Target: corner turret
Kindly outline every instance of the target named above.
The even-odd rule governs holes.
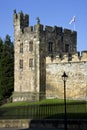
[[[16,35],[19,34],[21,33],[19,32],[23,32],[25,27],[28,27],[29,25],[29,15],[25,14],[25,16],[22,11],[17,14],[15,9],[14,11],[14,20],[13,18],[14,26],[14,30]]]

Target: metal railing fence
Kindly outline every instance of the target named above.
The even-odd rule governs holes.
[[[64,119],[64,103],[55,103],[53,104],[34,104],[25,106],[9,107],[0,107],[0,119],[37,119],[35,120],[40,119]],[[87,119],[87,102],[85,101],[80,101],[82,102],[68,103],[66,105],[67,115],[67,119]]]

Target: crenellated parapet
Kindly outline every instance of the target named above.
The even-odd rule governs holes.
[[[53,33],[54,32],[58,34],[61,34],[62,33],[66,35],[72,35],[72,34],[76,35],[76,31],[73,31],[68,29],[64,29],[61,27],[53,26],[55,27],[51,26],[46,26],[48,25],[45,26],[39,23],[40,24],[36,23],[38,24],[34,25],[34,28],[33,25],[31,30],[30,28],[32,27],[29,27],[29,15],[28,14],[24,14],[22,11],[18,13],[17,14],[16,10],[14,10],[14,25],[18,23],[19,23],[21,29],[21,27],[24,27],[25,32],[26,31],[26,27],[28,27],[27,30],[32,31],[43,31]]]
[[[87,61],[87,50],[83,51],[81,53],[81,61]]]
[[[23,14],[23,12],[22,11],[18,13],[17,14],[15,9],[14,14],[14,20],[13,18],[14,22],[14,27],[15,25],[20,27],[21,28],[19,29],[24,28],[29,26],[29,15],[27,14]]]
[[[37,31],[51,33],[62,34],[62,36],[65,35],[69,35],[67,36],[73,35],[71,36],[76,35],[77,35],[77,32],[75,31],[70,30],[66,29],[64,29],[61,27],[53,26],[55,27],[49,26],[45,26],[41,24],[35,24],[37,25],[27,27],[27,29],[25,26],[24,32],[26,32],[26,30],[30,30],[27,32],[34,31],[32,32],[37,32]]]
[[[87,51],[82,51],[81,54],[81,56],[79,52],[72,54],[67,54],[69,53],[65,54],[61,54],[63,55],[59,54],[54,57],[48,57],[50,56],[46,57],[46,62],[47,64],[54,63],[67,63],[71,62],[69,63],[78,62],[87,62]]]

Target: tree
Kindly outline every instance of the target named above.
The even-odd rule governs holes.
[[[0,60],[1,62],[1,57],[3,45],[3,41],[0,37]]]
[[[0,37],[0,100],[3,96],[2,95],[1,88],[1,84],[2,72],[1,64],[2,56],[3,45],[3,41]]]
[[[14,84],[14,48],[13,44],[10,39],[10,36],[8,35],[6,35],[6,37],[3,43],[4,43],[3,46],[2,54],[1,65],[2,72],[1,81],[1,85],[0,89],[2,97],[2,98],[7,97],[9,97],[11,95],[11,91],[12,93],[14,86],[13,88]]]

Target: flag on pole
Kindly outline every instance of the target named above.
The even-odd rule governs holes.
[[[71,23],[75,22],[75,16],[73,16],[69,23],[69,24],[73,24]]]

